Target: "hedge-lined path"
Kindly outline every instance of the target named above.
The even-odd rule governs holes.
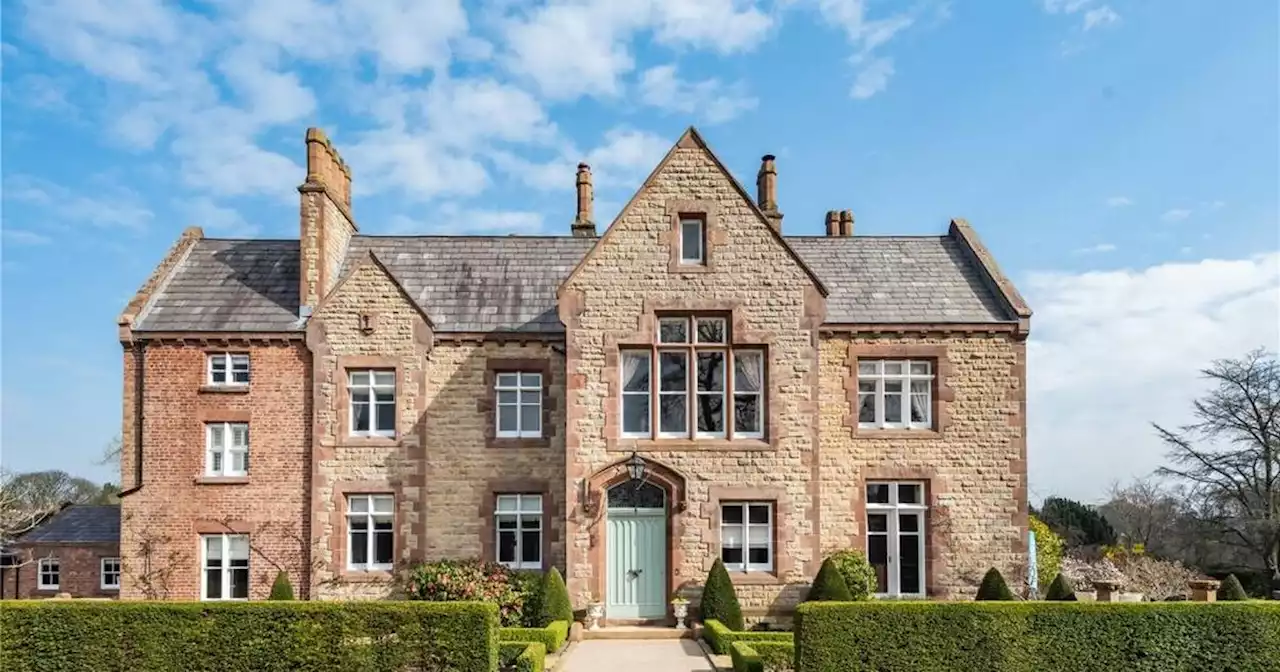
[[[697,642],[691,639],[666,640],[589,640],[578,642],[560,669],[564,672],[710,672],[714,671]]]

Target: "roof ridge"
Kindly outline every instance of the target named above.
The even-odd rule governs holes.
[[[223,237],[205,237],[201,241],[212,242],[264,242],[299,243],[299,239],[295,238],[245,238]]]

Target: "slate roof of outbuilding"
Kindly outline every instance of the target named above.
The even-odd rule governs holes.
[[[372,251],[441,332],[515,331],[540,333],[564,331],[556,311],[556,289],[593,245],[596,239],[567,237],[395,236],[357,236],[351,240],[343,273]],[[785,240],[828,289],[827,323],[987,323],[1016,321],[978,263],[951,236],[829,237],[790,236]],[[297,240],[242,240],[199,239],[135,321],[133,331],[280,332],[303,329],[305,323],[298,319],[299,252]]]
[[[120,507],[116,505],[81,505],[68,506],[19,538],[17,543],[21,545],[47,543],[95,543],[118,542],[120,538]]]

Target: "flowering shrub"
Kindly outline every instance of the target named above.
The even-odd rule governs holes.
[[[1092,582],[1102,580],[1119,581],[1125,591],[1142,593],[1147,601],[1162,601],[1174,596],[1185,595],[1188,590],[1188,582],[1198,577],[1198,573],[1176,561],[1163,560],[1146,554],[1141,545],[1131,547],[1106,547],[1101,560],[1091,561],[1069,556],[1063,558],[1061,571],[1078,590],[1089,590]]]
[[[1036,542],[1037,581],[1040,592],[1045,592],[1053,580],[1060,572],[1062,557],[1065,545],[1063,538],[1053,532],[1050,527],[1034,515],[1029,517],[1029,524],[1031,531],[1035,532]]]
[[[444,560],[435,562],[422,563],[409,568],[404,579],[408,599],[439,602],[478,601],[496,603],[499,609],[502,626],[520,626],[522,617],[524,596],[512,571],[499,564],[474,560]]]

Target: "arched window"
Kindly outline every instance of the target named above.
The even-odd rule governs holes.
[[[646,482],[626,481],[610,487],[607,494],[609,508],[627,508],[660,509],[665,507],[665,491],[660,487],[652,483]]]

